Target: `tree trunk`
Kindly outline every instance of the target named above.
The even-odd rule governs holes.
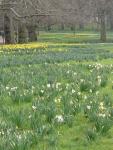
[[[70,29],[72,30],[70,31],[75,31],[75,25],[71,25]]]
[[[18,38],[18,42],[20,43],[24,43],[28,42],[28,31],[25,25],[20,25],[18,31],[19,29]]]
[[[105,17],[105,13],[102,13],[101,15],[100,22],[101,20],[100,24],[101,22],[100,27],[100,33],[101,31],[100,39],[102,42],[106,42],[106,24]]]
[[[84,30],[84,23],[80,22],[79,23],[79,30]]]
[[[11,16],[10,18],[6,16],[4,16],[4,32],[5,44],[15,44],[16,43],[15,36],[14,22],[13,18]]]
[[[110,20],[110,30],[113,30],[113,20]]]
[[[64,30],[65,28],[65,27],[64,23],[61,23],[61,30]]]
[[[16,43],[15,34],[14,26],[13,22],[13,18],[11,16],[10,21],[10,32],[11,40],[11,44],[15,44]]]
[[[109,17],[110,29],[111,30],[113,30],[113,17],[112,12],[110,12]]]
[[[5,40],[5,44],[11,44],[11,39],[10,26],[10,19],[6,16],[4,16],[4,30]]]
[[[51,31],[51,25],[49,23],[47,26],[47,31]]]
[[[29,40],[29,42],[37,41],[37,36],[36,27],[31,26],[29,27],[28,28]]]

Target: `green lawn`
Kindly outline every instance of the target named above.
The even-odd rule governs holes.
[[[84,32],[69,33],[49,33],[41,32],[38,38],[38,43],[30,43],[30,48],[19,47],[19,46],[11,51],[11,46],[4,48],[0,48],[1,53],[0,54],[0,150],[76,150],[113,150],[113,46],[112,42],[113,38],[113,33],[108,33],[108,42],[104,44],[99,42],[99,34],[96,32],[88,32],[84,31]],[[40,43],[45,46],[36,46]]]

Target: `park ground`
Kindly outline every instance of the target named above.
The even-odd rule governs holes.
[[[97,32],[83,31],[73,33],[69,32],[41,32],[37,42],[27,44],[7,45],[0,46],[0,150],[113,150],[113,33],[108,31],[108,39],[106,43],[101,43],[99,39],[99,33]]]

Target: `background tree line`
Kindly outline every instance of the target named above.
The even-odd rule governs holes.
[[[27,29],[30,39],[30,41],[33,41],[37,39],[37,34],[40,29],[47,30],[51,31],[49,30],[55,29],[64,30],[66,29],[71,30],[75,32],[77,30],[84,30],[88,29],[92,30],[96,30],[100,31],[100,40],[103,42],[107,41],[106,40],[106,31],[109,30],[113,30],[113,1],[111,0],[1,0],[1,4],[15,4],[10,6],[15,12],[21,16],[23,16],[22,21]]]

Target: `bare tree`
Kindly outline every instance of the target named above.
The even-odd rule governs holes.
[[[100,31],[100,39],[102,42],[106,42],[106,32],[107,30],[106,25],[108,25],[108,23],[111,28],[113,28],[113,1],[111,0],[80,0],[27,0],[2,0],[4,15],[4,21],[5,28],[4,26],[5,35],[7,43],[14,43],[15,41],[14,36],[12,36],[16,33],[18,41],[18,42],[22,42],[33,41],[37,40],[37,31],[40,25],[41,27],[46,26],[49,31],[53,25],[57,25],[56,26],[60,25],[61,30],[64,30],[65,27],[70,27],[71,30],[75,31],[76,28],[79,28],[79,30],[83,29],[87,26],[91,26],[94,27],[96,23]],[[6,9],[10,10],[9,13],[6,13]]]

